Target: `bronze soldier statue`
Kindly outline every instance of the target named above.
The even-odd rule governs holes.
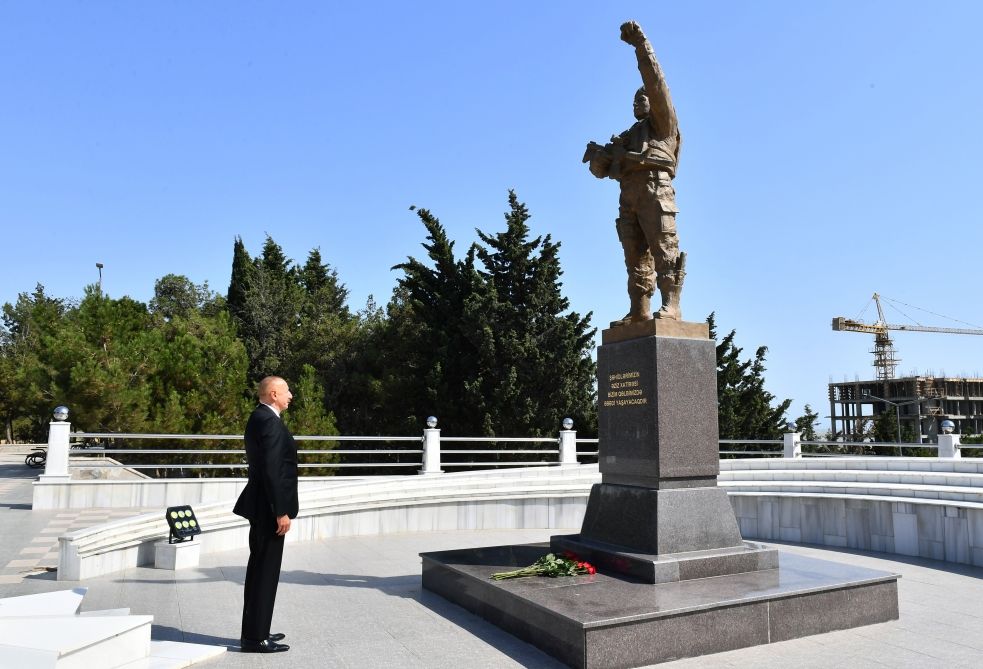
[[[617,230],[623,247],[628,274],[629,312],[623,319],[611,323],[612,327],[659,318],[680,320],[679,300],[685,273],[685,253],[680,253],[676,228],[676,205],[673,184],[681,142],[677,119],[665,78],[649,42],[637,23],[630,21],[621,25],[621,39],[634,47],[643,84],[635,94],[633,109],[637,122],[604,146],[589,142],[584,158],[594,176],[619,180],[621,189]],[[653,316],[650,301],[657,283],[661,296],[661,306]]]

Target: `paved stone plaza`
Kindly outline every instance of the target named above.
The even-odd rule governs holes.
[[[287,545],[274,623],[275,629],[286,632],[293,649],[285,655],[244,655],[236,652],[246,549],[203,556],[200,568],[176,572],[140,568],[79,583],[90,588],[83,605],[86,610],[128,607],[136,614],[154,615],[153,638],[230,646],[230,652],[198,667],[442,667],[561,667],[554,659],[421,588],[419,552],[498,544],[545,541],[552,532],[548,530],[425,533],[343,539]],[[668,668],[687,667],[979,667],[983,662],[983,569],[918,559],[889,559],[878,554],[830,550],[781,543],[783,551],[900,573],[901,617],[898,621],[659,665]],[[7,456],[0,468],[0,597],[67,589],[76,584],[55,581],[47,538],[58,534],[47,530],[108,519],[110,512],[90,509],[79,512],[30,511],[30,484],[37,473]]]

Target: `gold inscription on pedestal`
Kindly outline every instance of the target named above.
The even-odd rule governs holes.
[[[613,373],[609,374],[607,392],[602,401],[603,407],[619,407],[643,405],[648,403],[640,384],[640,372],[632,370]]]

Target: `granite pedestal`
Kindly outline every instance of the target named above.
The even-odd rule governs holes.
[[[580,534],[553,536],[549,545],[509,546],[423,554],[423,585],[575,667],[598,668],[638,666],[896,619],[898,615],[897,575],[779,554],[778,550],[743,540],[726,492],[716,485],[719,474],[715,343],[709,339],[707,325],[663,320],[605,330],[598,354],[599,466],[602,482],[592,487]],[[600,568],[594,576],[493,581],[490,574],[528,565],[550,552],[571,552]]]
[[[644,583],[621,575],[598,574],[555,578],[526,578],[494,582],[490,574],[531,564],[550,549],[544,544],[482,548],[421,554],[423,587],[453,602],[577,669],[606,669],[636,667],[898,619],[897,575],[783,553],[776,568],[657,584]]]

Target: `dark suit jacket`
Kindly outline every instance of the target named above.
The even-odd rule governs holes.
[[[248,482],[233,508],[234,513],[253,521],[279,517],[283,514],[295,519],[299,509],[297,485],[298,475],[296,443],[281,419],[266,405],[258,405],[252,413],[245,428],[245,447],[248,464]]]

